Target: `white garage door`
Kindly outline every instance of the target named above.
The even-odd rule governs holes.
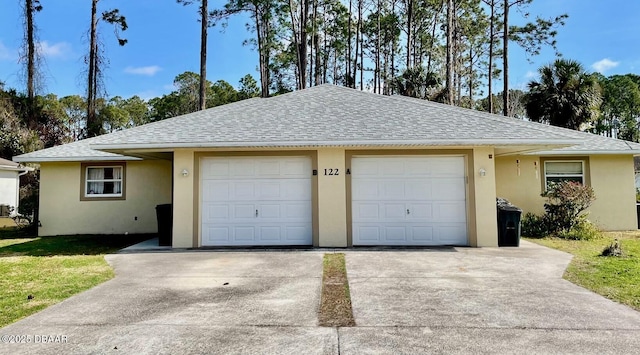
[[[202,199],[201,204],[202,246],[297,245],[312,245],[311,178],[311,160],[306,157],[249,157],[219,158],[203,158],[201,162],[201,183]]]
[[[464,157],[385,156],[379,157],[354,157],[351,164],[352,182],[352,199],[353,245],[467,245],[466,196]]]

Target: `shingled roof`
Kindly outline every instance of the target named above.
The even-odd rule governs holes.
[[[385,96],[327,84],[270,98],[254,98],[160,121],[89,139],[18,156],[14,161],[99,160],[124,159],[121,155],[107,152],[120,152],[138,149],[166,149],[186,147],[198,148],[261,147],[386,146],[539,146],[540,150],[559,147],[571,147],[552,151],[573,154],[584,151],[605,153],[640,154],[640,145],[623,141],[453,106],[400,96]]]

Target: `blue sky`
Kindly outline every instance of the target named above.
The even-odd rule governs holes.
[[[197,20],[197,5],[183,6],[172,0],[100,0],[99,11],[118,7],[127,18],[129,29],[122,35],[130,41],[125,47],[119,47],[110,27],[102,25],[102,38],[110,63],[106,73],[106,88],[109,95],[129,97],[135,94],[147,99],[171,92],[173,77],[185,71],[199,71],[199,24]],[[553,16],[566,12],[570,17],[557,36],[559,50],[565,58],[579,60],[589,71],[599,71],[606,75],[631,73],[640,74],[640,1],[620,0],[534,0],[534,4],[527,9],[532,15]],[[51,92],[61,96],[84,93],[83,59],[87,46],[86,36],[90,20],[90,0],[67,0],[61,1],[41,0],[44,10],[35,16],[46,64],[44,70],[46,86],[44,92]],[[250,46],[242,46],[243,40],[253,36],[245,29],[244,18],[234,18],[222,33],[220,26],[209,30],[207,78],[212,81],[223,79],[236,86],[240,78],[249,73],[257,77],[257,54]],[[20,16],[20,0],[0,0],[0,79],[9,87],[23,89],[17,57],[23,33]],[[529,62],[523,51],[512,45],[510,86],[522,89],[528,81],[535,77],[538,67],[554,60],[554,51],[548,48]],[[210,8],[221,7],[224,1],[210,1]]]

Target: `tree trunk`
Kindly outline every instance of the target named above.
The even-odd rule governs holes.
[[[349,0],[348,26],[347,43],[347,52],[345,64],[345,69],[346,73],[345,78],[345,85],[348,87],[352,87],[351,79],[352,75],[351,66],[351,48],[352,26],[352,0]]]
[[[509,76],[508,53],[509,33],[508,23],[509,11],[509,0],[504,0],[503,31],[503,116],[510,116],[509,107],[509,82],[508,84]]]
[[[491,0],[490,9],[490,36],[489,40],[488,77],[488,105],[490,113],[494,113],[493,92],[492,87],[493,89],[493,61],[494,57],[495,35],[495,0]]]
[[[355,51],[353,69],[353,83],[352,87],[356,89],[356,80],[358,67],[359,51],[359,47],[360,43],[359,39],[360,27],[360,18],[361,10],[360,12],[362,1],[364,0],[358,0],[358,20],[356,25],[355,44]]]
[[[269,96],[269,77],[268,58],[268,54],[265,54],[265,42],[266,40],[263,35],[265,31],[262,21],[263,21],[262,15],[257,7],[254,10],[254,17],[255,21],[256,31],[258,46],[259,60],[259,64],[261,87],[261,97],[265,98]]]
[[[364,63],[364,45],[363,41],[364,41],[362,26],[363,22],[363,4],[364,0],[359,0],[359,19],[358,24],[359,28],[358,30],[360,34],[360,90],[363,90],[363,85],[364,79],[363,81]]]
[[[199,95],[199,110],[206,110],[206,77],[207,55],[207,42],[208,20],[208,0],[201,0],[201,39],[200,62],[200,72]]]
[[[447,25],[446,34],[447,38],[446,43],[446,95],[447,103],[451,105],[453,104],[453,45],[454,45],[453,40],[453,0],[447,0]]]
[[[87,100],[87,123],[86,127],[87,131],[87,137],[93,137],[98,135],[100,130],[96,120],[96,104],[97,78],[97,55],[98,57],[97,48],[97,6],[98,0],[92,0],[91,26],[90,29],[90,45],[89,58]]]
[[[27,51],[27,95],[31,106],[34,100],[35,96],[35,47],[33,13],[34,11],[33,0],[26,0],[26,9]]]
[[[412,37],[412,31],[413,9],[413,0],[407,0],[407,39],[406,52],[407,50],[406,57],[406,67],[408,70],[411,66],[411,57],[412,53],[411,49]]]

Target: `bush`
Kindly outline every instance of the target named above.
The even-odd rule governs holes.
[[[552,184],[549,188],[542,196],[547,198],[547,203],[544,204],[545,212],[544,219],[549,232],[556,234],[562,232],[569,232],[576,226],[586,221],[586,217],[582,214],[591,204],[596,199],[592,188],[575,182],[567,181],[563,181]]]
[[[596,226],[586,219],[582,218],[578,223],[573,225],[568,231],[562,230],[556,233],[555,236],[559,238],[567,239],[572,240],[591,240],[596,239],[601,237],[601,232]]]
[[[542,217],[529,212],[524,215],[521,222],[521,235],[532,238],[541,238],[547,236],[548,232],[545,222]]]

